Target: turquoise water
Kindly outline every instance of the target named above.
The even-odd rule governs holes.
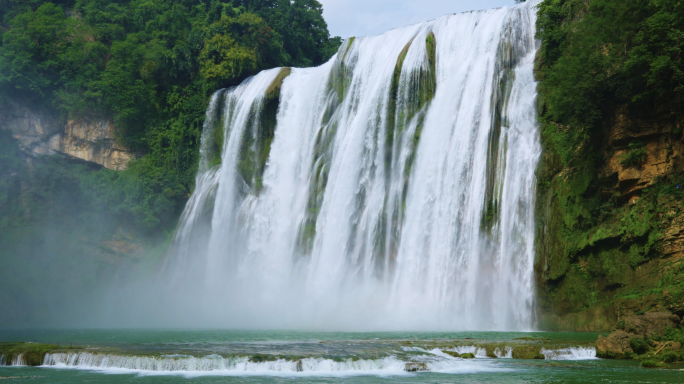
[[[235,355],[295,355],[323,361],[366,361],[373,362],[397,358],[428,362],[433,372],[421,372],[411,373],[394,369],[374,370],[352,369],[293,372],[268,370],[252,371],[169,371],[135,370],[118,367],[0,367],[0,379],[3,383],[20,382],[44,383],[293,383],[574,383],[684,383],[684,366],[676,366],[663,370],[651,370],[640,367],[637,361],[593,360],[518,360],[509,358],[460,360],[440,357],[433,347],[453,343],[464,345],[490,343],[544,343],[546,347],[589,346],[596,340],[597,334],[579,333],[508,333],[486,332],[438,333],[336,333],[225,331],[66,330],[54,331],[0,331],[0,341],[28,341],[87,347],[94,353],[161,356],[165,358],[205,357]]]

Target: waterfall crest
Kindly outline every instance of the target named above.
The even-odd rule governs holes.
[[[262,72],[234,88],[218,91],[212,99],[203,132],[197,186],[184,211],[167,267],[175,284],[196,305],[193,310],[234,327],[295,327],[339,329],[428,330],[448,329],[527,330],[533,327],[534,278],[533,269],[535,170],[541,150],[535,110],[536,84],[532,74],[537,44],[534,38],[536,0],[515,7],[450,15],[436,20],[389,31],[381,36],[347,39],[329,62],[317,68],[280,68]]]

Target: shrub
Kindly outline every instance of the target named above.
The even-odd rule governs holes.
[[[680,358],[679,354],[673,351],[667,351],[663,353],[662,357],[663,361],[668,363],[672,363],[676,362],[680,360]]]
[[[650,359],[649,360],[645,360],[641,362],[641,366],[647,368],[664,368],[668,366],[665,363]]]
[[[635,337],[630,340],[630,345],[634,352],[638,354],[638,355],[642,355],[649,351],[649,346],[648,344],[644,339],[636,337]]]

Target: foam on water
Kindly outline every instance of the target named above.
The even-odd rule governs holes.
[[[598,359],[596,356],[596,349],[593,347],[575,347],[573,348],[568,348],[553,350],[542,349],[541,353],[545,356],[546,359],[553,360],[589,360]]]
[[[0,366],[26,366],[26,363],[24,358],[24,354],[23,353],[12,357],[9,361],[7,361],[4,355],[0,355]]]
[[[377,359],[346,359],[304,358],[297,360],[278,359],[273,361],[252,362],[248,356],[226,357],[215,355],[200,357],[165,357],[129,356],[80,352],[73,353],[54,353],[46,355],[43,366],[51,368],[92,370],[105,373],[120,374],[136,373],[142,375],[181,375],[190,377],[201,376],[338,376],[373,375],[385,376],[408,375],[407,364],[424,364],[428,371],[456,373],[466,373],[487,372],[504,369],[485,364],[477,364],[459,359],[449,358],[444,359],[433,356],[416,356],[415,360],[404,361],[393,356]]]

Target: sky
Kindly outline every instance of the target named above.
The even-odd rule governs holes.
[[[514,0],[319,0],[324,9],[324,16],[328,24],[331,36],[340,36],[344,38],[352,36],[363,36],[380,34],[394,28],[434,19],[447,14],[516,5]]]

